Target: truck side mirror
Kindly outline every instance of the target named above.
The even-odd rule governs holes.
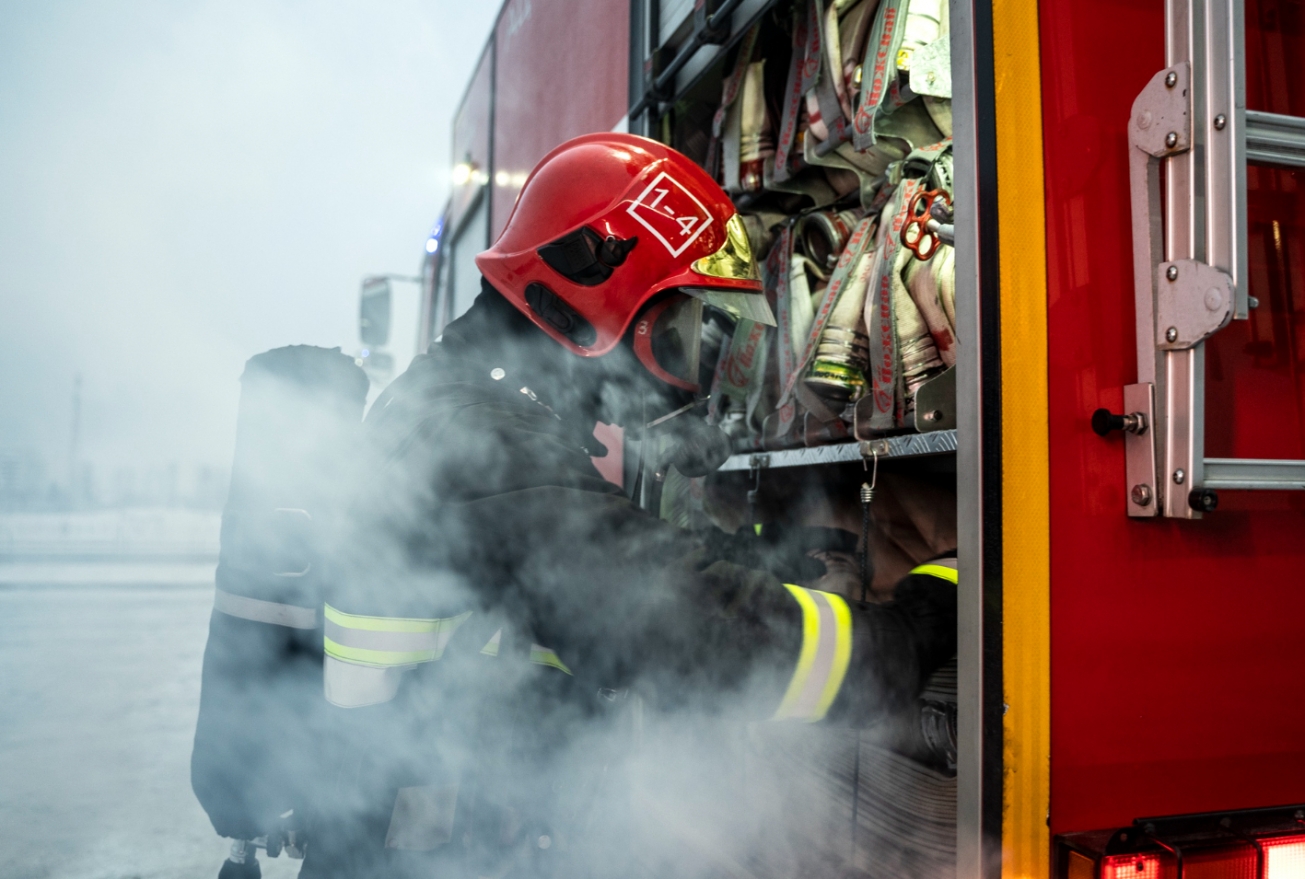
[[[360,295],[359,330],[361,342],[369,346],[383,346],[389,342],[391,319],[391,292],[389,280],[385,278],[368,278],[363,280]]]

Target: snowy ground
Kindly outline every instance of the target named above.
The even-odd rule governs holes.
[[[0,878],[5,879],[214,879],[228,846],[216,836],[189,789],[188,762],[198,702],[201,661],[212,598],[212,562],[161,560],[157,563],[6,560],[0,557],[0,804]],[[264,876],[273,879],[295,876],[300,862],[262,859]]]

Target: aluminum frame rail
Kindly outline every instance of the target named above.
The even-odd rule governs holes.
[[[1232,321],[1248,318],[1246,173],[1247,160],[1305,168],[1305,119],[1245,110],[1243,0],[1166,0],[1166,68],[1155,75],[1134,101],[1129,125],[1130,167],[1137,333],[1138,383],[1124,388],[1126,414],[1135,416],[1125,434],[1127,512],[1134,517],[1198,518],[1218,505],[1217,489],[1305,489],[1305,461],[1204,458],[1205,384],[1204,341]]]
[[[955,453],[957,449],[957,432],[953,429],[919,434],[909,434],[865,441],[837,443],[806,448],[735,454],[728,459],[719,471],[748,471],[756,469],[823,465],[869,461],[876,457],[881,459],[930,456]]]
[[[1305,118],[1248,110],[1246,114],[1246,161],[1292,167],[1305,167]]]

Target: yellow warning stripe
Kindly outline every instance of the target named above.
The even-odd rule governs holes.
[[[993,0],[992,13],[997,150],[1002,434],[1002,634],[1003,702],[1009,706],[1003,717],[1002,879],[1041,879],[1050,873],[1050,833],[1047,822],[1050,785],[1049,532],[1047,304],[1047,273],[1039,17],[1035,0]]]

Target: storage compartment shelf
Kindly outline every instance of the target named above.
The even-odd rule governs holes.
[[[813,447],[764,452],[741,453],[731,456],[719,470],[724,471],[740,471],[784,467],[812,466],[864,461],[876,456],[883,458],[900,458],[952,454],[957,450],[956,430],[941,430],[922,434],[907,434],[866,441],[839,443]]]

